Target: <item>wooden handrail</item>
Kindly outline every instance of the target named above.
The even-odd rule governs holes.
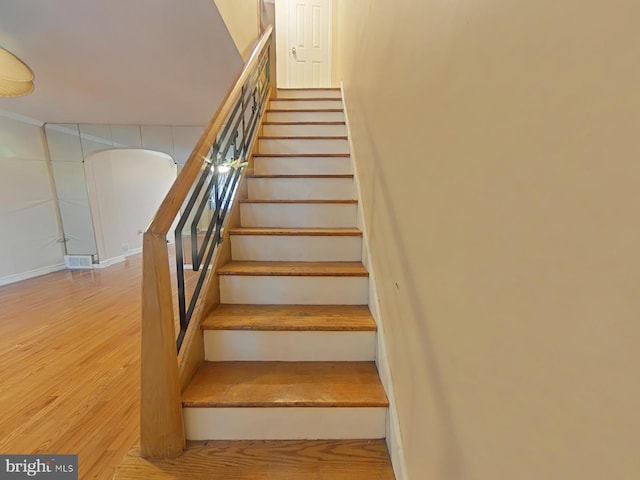
[[[185,445],[185,440],[182,413],[180,374],[176,349],[176,338],[169,257],[166,237],[180,210],[202,171],[203,164],[223,126],[243,92],[243,87],[259,62],[272,37],[273,27],[271,24],[258,39],[246,64],[235,84],[229,91],[202,135],[143,236],[142,322],[140,448],[143,457],[169,458],[180,455]]]
[[[244,84],[258,61],[261,52],[268,42],[274,28],[270,24],[256,43],[249,58],[246,63],[243,70],[235,84],[228,93],[199,140],[180,173],[164,199],[149,226],[147,232],[159,235],[167,234],[199,173],[205,158],[222,127],[224,121],[231,111],[237,99],[240,95]]]

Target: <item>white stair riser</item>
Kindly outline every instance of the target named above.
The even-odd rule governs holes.
[[[355,190],[353,178],[248,178],[248,198],[254,200],[342,200],[355,199]]]
[[[277,98],[337,98],[341,97],[341,93],[339,89],[278,89],[277,92]]]
[[[259,152],[266,154],[345,154],[349,153],[349,147],[347,139],[295,139],[276,138],[272,139],[259,139]]]
[[[386,407],[244,407],[242,408],[183,408],[186,436],[187,440],[235,440],[338,439],[372,439],[385,438]]]
[[[266,136],[346,136],[347,134],[346,125],[342,124],[264,124],[262,134]]]
[[[307,109],[314,110],[339,109],[343,107],[341,100],[333,100],[329,99],[325,100],[307,100],[303,99],[289,100],[284,100],[272,99],[270,105],[270,109],[281,110],[303,110]]]
[[[362,257],[362,237],[358,236],[298,236],[276,235],[231,235],[232,260],[237,261],[292,261],[309,262],[332,261],[360,261]]]
[[[318,122],[341,121],[345,121],[344,112],[298,112],[294,111],[274,112],[267,111],[266,116],[266,122],[307,122],[314,121]]]
[[[352,174],[353,172],[350,157],[254,157],[254,172],[261,175],[296,174]]]
[[[204,330],[205,360],[210,361],[289,361],[293,362],[308,361],[375,361],[376,333],[372,331],[278,331],[220,330]]]
[[[361,305],[368,304],[368,277],[322,277],[300,276],[262,276],[240,275],[220,275],[220,287],[221,303],[234,304],[311,305]]]
[[[304,204],[286,203],[282,204],[276,203],[242,203],[240,207],[241,225],[245,227],[318,228],[348,228],[357,226],[357,204]]]

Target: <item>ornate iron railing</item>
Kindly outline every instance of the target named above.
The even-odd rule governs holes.
[[[201,315],[212,301],[207,294],[216,289],[207,289],[207,279],[212,279],[210,266],[215,262],[216,248],[223,237],[224,227],[238,189],[242,170],[250,156],[271,87],[273,52],[273,28],[270,24],[257,41],[243,70],[202,135],[143,236],[143,251],[140,450],[142,456],[165,458],[178,456],[185,445],[180,389],[204,354],[199,333],[193,320]],[[171,259],[171,241],[175,238],[176,252],[175,265]],[[179,317],[179,331],[176,336],[176,318]]]
[[[256,131],[270,92],[270,46],[262,51],[255,67],[250,73],[241,89],[241,93],[224,122],[224,127],[211,146],[208,154],[204,160],[202,170],[183,209],[175,230],[176,264],[180,326],[176,347],[179,351],[202,290],[207,272],[216,249],[221,240],[226,217],[237,190],[239,180],[256,137]],[[195,271],[200,271],[190,296],[185,283],[185,265]],[[185,242],[189,243],[190,256],[185,257]]]

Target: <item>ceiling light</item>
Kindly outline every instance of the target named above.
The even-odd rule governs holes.
[[[33,74],[29,68],[20,60],[15,56],[0,46],[0,97],[12,97],[24,95],[31,93],[34,89],[33,78]]]

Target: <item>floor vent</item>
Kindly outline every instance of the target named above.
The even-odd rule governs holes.
[[[65,255],[65,262],[68,269],[93,269],[93,260],[91,255]]]

